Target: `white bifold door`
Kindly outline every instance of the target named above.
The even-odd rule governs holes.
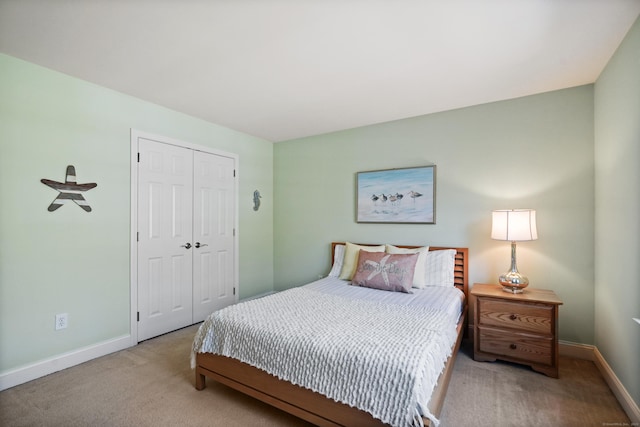
[[[236,301],[235,288],[235,159],[179,146],[138,138],[138,234],[137,238],[138,328],[138,342],[205,320],[210,313]]]

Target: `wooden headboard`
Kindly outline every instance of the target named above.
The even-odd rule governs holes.
[[[456,253],[454,269],[454,285],[460,289],[464,294],[467,302],[469,297],[468,270],[468,248],[442,247],[430,246],[429,251],[449,249],[455,249]],[[332,242],[331,247],[331,262],[333,262],[336,245],[344,245],[344,242]],[[422,247],[420,246],[416,246],[396,245],[397,247],[404,248],[408,248],[412,249]],[[375,244],[358,244],[364,246],[379,246]]]

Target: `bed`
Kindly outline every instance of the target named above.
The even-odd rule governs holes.
[[[206,385],[206,378],[210,378],[316,425],[327,426],[437,425],[457,352],[466,329],[468,290],[468,248],[428,247],[429,255],[451,253],[453,260],[452,287],[435,289],[436,293],[458,292],[460,302],[454,313],[420,306],[423,293],[437,287],[426,286],[422,289],[410,288],[409,293],[382,291],[368,287],[352,286],[335,275],[339,253],[345,250],[345,242],[331,243],[333,266],[329,277],[300,287],[236,305],[212,314],[201,326],[194,340],[192,365],[195,369],[195,388],[202,391]],[[374,366],[376,375],[367,374],[341,385],[331,376],[364,369],[355,364],[377,365],[388,359],[398,360],[392,353],[408,343],[394,341],[397,327],[412,321],[414,311],[417,315],[434,316],[436,326],[424,328],[427,339],[415,340],[421,351],[406,351],[411,354],[421,354],[426,348],[447,346],[445,355],[417,357],[411,362],[422,367],[417,379],[405,380],[404,365],[395,377],[377,376],[378,370],[387,375],[391,368]],[[324,337],[323,333],[315,333],[313,328],[325,328],[323,317],[335,320],[338,343],[318,361],[310,350],[304,350],[300,343],[288,344],[286,339],[275,335],[281,329],[287,330],[285,335],[298,333],[298,329],[311,328],[300,332],[312,338],[302,340],[312,347]],[[378,339],[395,344],[387,346],[375,341],[373,333],[367,333],[365,338],[354,338],[358,329],[366,329],[366,319],[358,313],[376,312],[374,317],[395,320],[386,322],[383,329],[390,328]],[[282,316],[269,321],[273,330],[258,331],[249,344],[238,338],[252,335],[247,326],[236,326],[234,322],[276,316],[281,309]],[[370,356],[379,360],[367,360],[368,350],[344,355],[352,341],[355,348],[375,348],[379,351],[391,351],[390,355]],[[295,372],[294,366],[302,367],[301,371],[309,371],[309,366],[319,366],[331,370],[325,374]],[[400,253],[416,252],[426,247],[410,246],[390,246]],[[374,388],[382,393],[381,397],[365,396],[367,388]],[[277,359],[281,365],[270,370],[261,365]],[[272,342],[282,346],[279,353],[267,353]],[[362,250],[372,250],[380,245],[355,245]],[[416,407],[404,416],[403,412],[407,402]],[[299,322],[309,312],[315,312],[308,322]],[[299,379],[309,377],[318,383],[306,384]],[[332,390],[323,390],[322,381],[331,383]],[[374,295],[384,295],[385,301],[371,300]],[[224,338],[219,338],[234,328],[236,333]],[[217,344],[215,352],[209,346],[212,340]],[[221,311],[229,316],[220,320]],[[381,399],[391,399],[387,402],[377,402]],[[401,415],[386,412],[401,411]],[[372,402],[373,407],[363,406]]]

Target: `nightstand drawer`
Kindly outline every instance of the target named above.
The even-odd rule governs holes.
[[[506,332],[489,328],[479,327],[478,341],[478,349],[483,352],[492,354],[521,360],[527,362],[549,365],[553,365],[553,353],[554,339],[551,337],[543,337],[525,334]]]
[[[479,324],[488,326],[505,327],[545,334],[552,334],[553,319],[553,306],[540,304],[523,303],[482,298],[478,301],[479,317]]]

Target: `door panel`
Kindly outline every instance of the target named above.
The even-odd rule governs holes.
[[[198,247],[194,247],[193,323],[204,320],[208,314],[235,302],[237,298],[235,294],[234,237],[235,204],[233,199],[235,195],[235,159],[197,151],[194,154],[194,226],[194,241]]]
[[[230,267],[230,256],[229,251],[222,250],[217,252],[217,261],[216,265],[218,266],[217,275],[218,283],[224,283],[229,276],[228,268],[232,268],[232,264]],[[217,288],[219,293],[218,292],[217,298],[223,298],[229,296],[230,292],[229,287],[221,286]],[[231,292],[233,292],[232,288]]]
[[[192,289],[193,273],[193,250],[186,247],[192,245],[193,172],[192,174],[193,150],[139,138],[139,146],[140,160],[138,166],[138,306],[139,315],[138,340],[141,341],[191,324],[193,293]]]

